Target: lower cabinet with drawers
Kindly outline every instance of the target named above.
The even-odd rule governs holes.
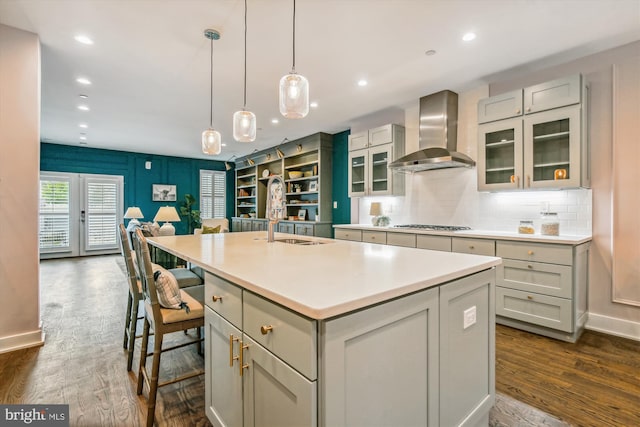
[[[495,270],[491,269],[381,304],[325,320],[310,319],[212,274],[205,273],[205,404],[207,417],[214,426],[316,426],[385,425],[486,425],[489,411],[495,400],[494,380],[495,370],[494,312]],[[463,325],[465,314],[472,307],[476,315],[474,324]]]
[[[575,342],[582,333],[587,317],[588,256],[590,244],[567,245],[506,241],[497,241],[496,246],[496,256],[503,257],[503,262],[497,269],[496,308],[497,322],[503,324],[569,342]]]
[[[503,257],[503,263],[497,268],[496,291],[496,321],[501,324],[569,342],[576,342],[583,331],[587,318],[588,260],[590,242],[576,245],[503,240],[488,238],[456,237],[437,235],[336,228],[335,239],[410,246],[425,249]]]

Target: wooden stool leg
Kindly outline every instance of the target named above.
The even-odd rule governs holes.
[[[132,300],[132,296],[130,292],[128,294],[128,299],[126,315],[125,321],[124,336],[123,348],[127,349],[128,347],[129,342],[128,331],[130,325],[131,319]]]
[[[154,337],[154,348],[152,366],[148,403],[147,424],[146,422],[147,427],[152,427],[154,422],[156,400],[158,385],[160,361],[162,349],[162,339],[163,337],[161,333],[156,333]]]
[[[134,297],[133,300],[133,307],[131,311],[130,319],[129,332],[128,354],[127,365],[127,371],[131,371],[132,367],[134,350],[135,348],[135,340],[137,331],[137,327],[139,304],[139,299]]]
[[[143,385],[144,381],[143,372],[146,368],[146,363],[148,342],[149,336],[150,325],[149,321],[145,317],[141,348],[140,361],[138,376],[137,391],[138,395],[142,394]]]

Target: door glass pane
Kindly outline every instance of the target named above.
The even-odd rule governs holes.
[[[385,150],[385,152],[376,153],[372,155],[372,190],[375,192],[382,192],[388,190],[388,154]]]
[[[541,123],[533,125],[533,181],[541,181],[570,178],[570,118]]]
[[[354,193],[360,193],[365,191],[365,156],[363,155],[352,157],[351,166],[352,177],[351,186],[351,191]]]
[[[40,180],[40,187],[39,233],[39,246],[41,250],[68,248],[70,247],[70,221],[69,208],[70,196],[69,191],[70,187],[69,182],[49,180]]]
[[[117,244],[117,186],[115,183],[87,182],[87,210],[86,214],[87,228],[87,249],[94,249],[102,247],[109,247]]]
[[[513,182],[515,170],[515,130],[511,128],[485,134],[485,162],[486,166],[485,173],[485,178],[486,184],[491,184],[508,183]]]

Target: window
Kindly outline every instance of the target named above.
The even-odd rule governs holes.
[[[200,170],[200,210],[202,219],[215,218],[224,218],[226,215],[226,173],[223,171],[218,171]]]
[[[57,179],[42,179],[40,182],[40,200],[39,223],[39,246],[41,250],[66,248],[70,247],[70,184],[68,180],[63,178]]]

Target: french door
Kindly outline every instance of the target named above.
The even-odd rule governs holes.
[[[71,257],[112,253],[117,253],[119,249],[117,226],[122,220],[123,204],[123,177],[119,176],[46,172],[41,172],[40,177],[39,245],[40,258]]]

